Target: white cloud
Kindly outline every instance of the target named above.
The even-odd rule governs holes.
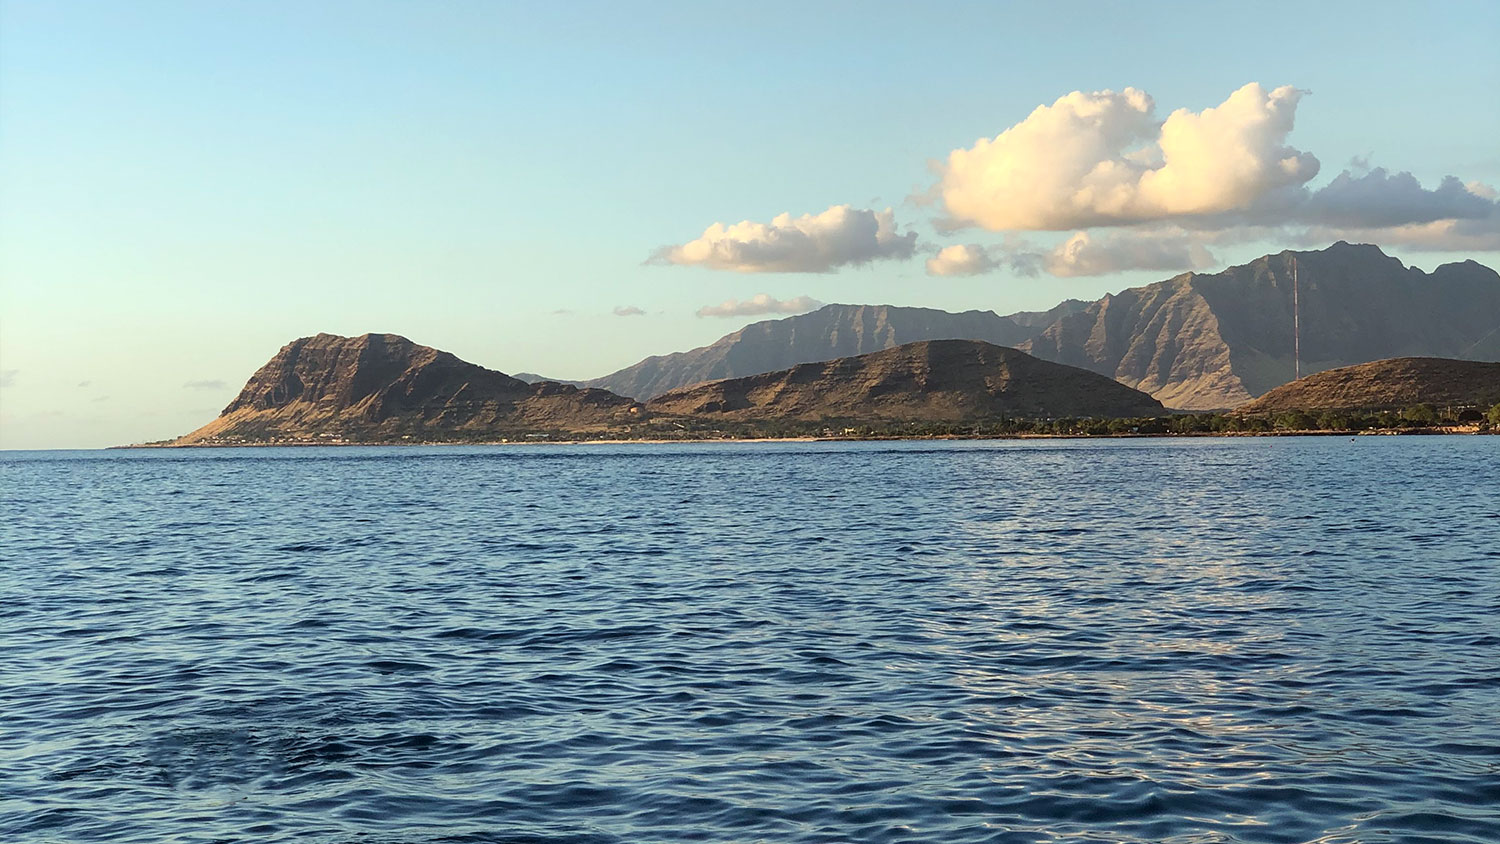
[[[926,267],[928,275],[941,276],[969,276],[981,274],[991,271],[999,266],[999,262],[993,258],[985,248],[978,244],[956,244],[942,248],[936,256],[927,260]]]
[[[1488,184],[1449,177],[1427,189],[1409,172],[1370,166],[1369,156],[1355,156],[1348,167],[1320,188],[1309,187],[1321,167],[1316,156],[1288,144],[1303,91],[1287,85],[1270,90],[1252,82],[1233,92],[1220,104],[1197,112],[1181,108],[1158,120],[1154,99],[1139,89],[1066,94],[995,136],[954,151],[934,166],[938,177],[925,199],[940,203],[947,216],[936,223],[942,231],[974,227],[1006,233],[1004,245],[954,244],[929,254],[925,268],[931,276],[971,276],[1002,270],[1018,275],[1086,276],[1133,270],[1176,271],[1205,268],[1218,263],[1207,246],[1270,239],[1322,245],[1341,239],[1421,250],[1500,251],[1500,192]],[[653,261],[743,272],[831,272],[843,266],[914,256],[917,234],[899,232],[891,208],[880,212],[839,205],[815,215],[779,215],[770,222],[714,223],[696,240],[658,250]],[[744,303],[732,301],[699,310],[700,316],[787,313],[808,309],[763,295]],[[1070,233],[1063,242],[1035,247],[1019,239],[1025,231]]]
[[[969,244],[947,247],[927,262],[930,275],[971,275],[1004,266],[1019,274],[1094,275],[1134,269],[1173,271],[1204,268],[1216,263],[1205,245],[1275,237],[1313,245],[1341,239],[1429,250],[1500,251],[1500,193],[1487,184],[1446,177],[1434,188],[1424,187],[1411,173],[1372,166],[1364,156],[1320,188],[1308,187],[1319,168],[1317,157],[1287,145],[1302,92],[1288,85],[1268,91],[1254,82],[1239,89],[1218,106],[1198,112],[1180,109],[1158,122],[1152,97],[1136,89],[1067,94],[996,136],[953,151],[937,168],[938,181],[930,194],[947,212],[942,228],[978,227],[1011,233],[1004,248]],[[1068,239],[1052,249],[1037,249],[1014,240],[1017,231],[1075,231]]]
[[[210,380],[196,380],[185,382],[183,386],[184,389],[197,390],[220,390],[227,389],[228,385],[224,380],[216,379]]]
[[[992,230],[1060,230],[1141,223],[1221,213],[1247,207],[1267,192],[1308,182],[1320,169],[1316,157],[1285,145],[1302,92],[1287,85],[1270,91],[1253,82],[1232,93],[1221,105],[1197,113],[1180,108],[1158,124],[1152,97],[1136,89],[1068,94],[1049,106],[1040,106],[1025,119],[992,139],[980,139],[972,148],[953,150],[939,169],[940,179],[935,189],[954,226],[975,225]]]
[[[695,313],[699,317],[728,317],[776,314],[797,314],[806,312],[820,308],[824,304],[805,295],[786,300],[778,300],[765,293],[760,293],[744,301],[730,299],[717,305],[704,306]]]
[[[892,209],[876,212],[838,204],[821,213],[793,218],[788,214],[780,214],[768,224],[746,220],[729,226],[718,222],[707,228],[701,237],[681,245],[663,248],[652,259],[678,265],[693,265],[740,272],[830,272],[841,266],[862,264],[881,259],[908,259],[914,254],[916,233],[898,233]]]
[[[615,306],[612,311],[613,315],[621,317],[638,316],[645,315],[645,311],[637,306],[633,305],[624,305],[620,306]]]
[[[1500,192],[1494,187],[1482,182],[1476,181],[1469,181],[1465,186],[1468,191],[1476,196],[1494,201],[1500,198]]]
[[[1178,271],[1188,269],[1202,269],[1215,265],[1217,261],[1207,248],[1191,237],[1177,232],[1120,232],[1101,237],[1095,237],[1081,230],[1040,258],[1043,267],[1050,275],[1066,277],[1102,275],[1130,270]]]

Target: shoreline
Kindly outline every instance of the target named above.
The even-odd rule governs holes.
[[[1065,440],[1203,438],[1362,437],[1393,436],[1492,436],[1500,431],[1482,429],[1477,425],[1352,431],[1316,430],[1075,434],[1031,433],[1001,434],[905,436],[845,436],[654,438],[633,438],[529,440],[423,441],[408,440],[357,442],[329,442],[307,441],[225,443],[148,443],[108,446],[103,450],[146,449],[313,447],[476,446],[599,445],[648,444],[652,445],[687,444],[833,442],[973,441],[994,440]]]

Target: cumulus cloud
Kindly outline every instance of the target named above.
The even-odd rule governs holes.
[[[952,151],[933,165],[937,180],[919,201],[939,204],[944,216],[935,222],[941,232],[972,228],[1006,233],[1004,244],[958,243],[927,253],[926,270],[931,276],[970,276],[1004,270],[1017,275],[1086,276],[1130,270],[1176,271],[1205,268],[1218,263],[1207,246],[1271,239],[1321,245],[1340,239],[1433,251],[1500,251],[1500,194],[1493,186],[1448,176],[1429,189],[1411,173],[1372,165],[1370,155],[1354,156],[1344,170],[1318,188],[1319,159],[1289,142],[1305,92],[1289,85],[1268,89],[1253,81],[1228,95],[1220,104],[1197,111],[1179,108],[1161,119],[1152,96],[1136,88],[1071,93],[1045,104],[999,134]],[[698,239],[657,251],[652,261],[742,272],[828,272],[873,261],[910,259],[917,251],[915,233],[900,233],[890,208],[880,212],[839,205],[817,214],[709,226]],[[735,315],[794,312],[764,294],[746,303],[730,302],[702,309],[699,315]],[[1037,247],[1019,240],[1025,232],[1056,232]]]
[[[1344,239],[1430,250],[1500,250],[1500,194],[1491,186],[1449,176],[1430,189],[1409,172],[1372,167],[1368,157],[1356,156],[1348,167],[1320,188],[1309,185],[1320,169],[1317,157],[1288,145],[1302,91],[1289,86],[1268,90],[1253,82],[1234,92],[1220,105],[1197,112],[1181,108],[1158,122],[1155,102],[1142,90],[1074,92],[1038,109],[998,135],[957,150],[935,166],[939,178],[928,197],[940,203],[947,216],[938,226],[947,230],[974,227],[1003,232],[1037,231],[1075,232],[1055,248],[948,246],[927,262],[930,275],[968,275],[1006,267],[1019,274],[1094,275],[1132,269],[1171,271],[1202,268],[1216,263],[1204,245],[1273,237],[1311,244]]]
[[[729,299],[717,305],[704,306],[695,313],[699,317],[729,317],[777,314],[797,314],[807,312],[821,307],[823,303],[804,295],[785,300],[778,300],[765,293],[760,293],[744,301]]]
[[[1496,214],[1496,204],[1492,188],[1487,198],[1484,194],[1488,186],[1477,183],[1472,189],[1453,176],[1445,177],[1436,189],[1425,189],[1410,172],[1391,173],[1378,166],[1359,177],[1346,170],[1327,185],[1311,193],[1296,210],[1296,217],[1303,222],[1328,225],[1370,227],[1384,227],[1428,223],[1440,220],[1483,219]]]
[[[21,370],[15,369],[0,370],[0,387],[13,387]]]
[[[1288,85],[1269,91],[1253,82],[1232,93],[1221,105],[1196,112],[1181,108],[1158,123],[1153,98],[1134,88],[1086,93],[1076,91],[1033,111],[1027,118],[993,138],[980,139],[970,148],[954,150],[938,168],[939,180],[935,190],[954,227],[973,225],[992,230],[1060,230],[1133,224],[1226,212],[1247,206],[1268,192],[1305,183],[1318,173],[1319,160],[1286,144],[1302,92]]]
[[[225,381],[218,379],[210,380],[195,380],[184,383],[183,388],[193,390],[219,390],[226,389],[228,385]]]
[[[1082,231],[1076,233],[1045,255],[1039,256],[1043,268],[1051,275],[1065,277],[1102,275],[1130,270],[1176,271],[1186,269],[1203,269],[1214,265],[1218,262],[1205,246],[1185,234],[1146,232],[1119,232],[1099,238]]]
[[[634,305],[623,305],[621,306],[615,306],[612,310],[613,315],[621,317],[638,316],[645,315],[646,311]]]
[[[768,224],[746,220],[732,225],[716,223],[708,227],[700,237],[684,244],[664,248],[651,257],[653,261],[741,272],[830,272],[845,265],[859,265],[882,259],[909,259],[915,252],[916,233],[899,233],[891,208],[878,212],[838,204],[821,213],[794,218],[784,212]]]
[[[1500,199],[1500,192],[1494,187],[1478,181],[1472,181],[1465,184],[1467,190],[1476,196],[1493,201]]]
[[[956,244],[942,248],[934,257],[927,260],[926,268],[928,275],[941,276],[972,276],[989,272],[1001,265],[981,244]]]
[[[1260,210],[1251,220],[1263,231],[1280,232],[1301,245],[1317,245],[1339,240],[1374,243],[1423,251],[1500,251],[1500,202],[1493,187],[1480,182],[1463,183],[1455,176],[1447,176],[1433,189],[1424,188],[1410,172],[1393,173],[1378,167],[1359,175],[1347,170],[1316,191],[1301,191],[1279,208]]]
[[[1133,270],[1175,271],[1207,268],[1218,263],[1200,235],[1173,228],[1154,230],[1117,230],[1102,236],[1081,230],[1049,250],[1019,238],[1008,238],[1003,246],[987,247],[977,244],[965,244],[946,247],[927,263],[928,274],[940,276],[975,275],[1004,268],[1019,276],[1034,276],[1044,273],[1060,277],[1093,276]]]

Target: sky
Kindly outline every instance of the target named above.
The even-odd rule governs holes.
[[[701,346],[748,323],[839,301],[1011,312],[1088,299],[1192,270],[1211,271],[1287,248],[1320,248],[1340,238],[1370,242],[1422,269],[1469,258],[1500,265],[1500,2],[1008,3],[763,2],[754,4],[421,2],[93,2],[0,0],[0,448],[89,448],[170,438],[209,422],[282,344],[313,333],[393,332],[497,370],[588,379],[655,355]]]

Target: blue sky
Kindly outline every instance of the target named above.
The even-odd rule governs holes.
[[[1090,275],[1024,274],[1004,231],[972,222],[956,233],[937,229],[948,196],[927,203],[951,153],[995,136],[1071,92],[1142,90],[1154,100],[1157,123],[1177,109],[1212,109],[1249,83],[1303,90],[1285,143],[1322,164],[1302,188],[1314,192],[1351,165],[1409,172],[1426,192],[1450,174],[1477,191],[1500,184],[1500,3],[1331,3],[762,3],[733,10],[700,3],[96,3],[4,1],[0,15],[0,447],[90,447],[176,436],[214,417],[254,369],[291,338],[316,333],[396,332],[492,368],[578,378],[600,375],[647,356],[701,345],[762,316],[697,317],[698,309],[758,295],[1015,312],[1173,276],[1177,269],[1129,269]],[[703,261],[646,259],[699,238],[711,224],[817,215],[834,206],[886,210],[917,245],[904,257],[835,264],[830,272],[738,272]],[[1240,218],[1205,237],[1196,217],[1167,232],[1145,211],[1118,227],[1092,233],[1207,246],[1215,269],[1331,231],[1321,218],[1294,232]],[[1389,252],[1423,268],[1469,256],[1494,266],[1493,250],[1382,242]],[[938,248],[959,243],[988,249],[979,275],[933,275],[923,268]],[[1041,262],[1072,230],[1019,231]]]

